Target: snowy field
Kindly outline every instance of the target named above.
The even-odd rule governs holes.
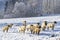
[[[38,17],[26,18],[20,18],[8,19],[1,19],[0,22],[0,40],[60,40],[60,16],[49,16],[45,17]],[[57,21],[57,25],[56,23],[55,27],[53,31],[51,30],[49,30],[41,31],[39,35],[35,34],[31,34],[30,32],[23,33],[19,33],[18,30],[19,25],[18,27],[17,24],[20,25],[21,25],[21,24],[23,20],[26,20],[28,24],[40,22],[46,20],[50,22],[51,21]],[[9,29],[8,33],[4,32],[2,32],[3,25],[4,26],[8,23],[14,23],[13,27],[10,29]],[[54,34],[54,37],[51,36]]]

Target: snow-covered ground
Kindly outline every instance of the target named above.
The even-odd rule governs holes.
[[[46,20],[49,21],[55,21],[59,22],[55,25],[55,29],[52,31],[53,30],[49,30],[41,31],[39,35],[35,34],[31,34],[30,32],[23,33],[19,33],[18,30],[18,26],[15,26],[16,24],[10,29],[9,29],[8,33],[4,32],[2,32],[2,26],[1,28],[2,24],[0,27],[0,40],[60,40],[60,24],[59,26],[60,22],[60,16],[49,16],[45,17],[38,17],[26,18],[18,18],[14,19],[16,18],[12,19],[2,19],[0,20],[0,24],[3,23],[18,23],[24,21],[22,20],[26,20],[28,24],[30,22],[34,23]],[[53,35],[54,33],[54,37],[50,37]]]

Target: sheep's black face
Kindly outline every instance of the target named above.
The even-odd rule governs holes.
[[[36,23],[39,25],[41,23]]]
[[[41,26],[38,27],[41,28]]]
[[[54,21],[55,24],[58,22]]]
[[[47,21],[43,21],[45,22],[45,25],[47,25]]]
[[[31,26],[33,26],[32,24]]]
[[[14,24],[11,24],[7,26],[11,28],[13,25]]]
[[[11,25],[13,25],[12,23]]]
[[[10,25],[13,26],[13,24]]]
[[[8,27],[11,27],[9,24]]]

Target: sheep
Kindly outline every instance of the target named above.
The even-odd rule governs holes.
[[[44,30],[45,30],[47,25],[47,21],[44,21],[41,26],[43,31]]]
[[[38,24],[32,24],[36,27],[35,28],[39,27],[39,24],[41,23],[36,23]]]
[[[11,25],[8,25],[2,28],[3,32],[6,32],[4,31],[8,32],[9,28],[11,28],[13,24],[9,24]]]
[[[35,24],[31,24],[26,26],[27,32],[28,30],[29,32],[31,27],[37,28],[39,24],[39,23]],[[32,27],[32,25],[33,25],[33,26]]]
[[[54,27],[57,22],[55,21],[53,22],[51,22],[47,24],[47,29],[52,28],[50,29],[54,30]]]
[[[35,28],[35,26],[34,25],[30,25],[30,28],[31,34]]]
[[[31,29],[31,33],[36,34],[38,34],[38,36],[41,30],[41,26],[37,27],[35,29],[35,27]],[[33,26],[33,25],[32,24],[32,26]]]
[[[39,34],[41,30],[41,25],[40,27],[39,23],[36,23],[39,25],[33,25],[33,23],[30,27],[30,29],[31,33],[36,34],[34,33]]]
[[[24,32],[25,34],[26,26],[26,21],[24,21],[23,26],[19,27],[19,32]]]
[[[26,27],[25,26],[21,26],[20,28],[19,26],[19,32],[24,32],[25,34]]]
[[[39,34],[41,30],[38,28],[36,28],[32,31],[33,33],[34,35],[34,33]]]
[[[9,27],[7,26],[6,25],[3,29],[3,32],[6,32],[4,31],[8,32]]]

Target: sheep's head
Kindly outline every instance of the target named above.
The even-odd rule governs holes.
[[[55,24],[58,22],[54,21]]]
[[[12,27],[13,25],[14,24],[9,24],[8,27]]]
[[[10,27],[10,25],[6,25],[9,27]]]
[[[41,23],[36,23],[39,25]]]
[[[26,26],[26,21],[23,21],[23,26]]]
[[[47,21],[44,21],[45,25],[47,25]]]
[[[26,22],[26,20],[22,21],[25,22]]]
[[[41,28],[41,26],[38,27]]]
[[[32,24],[29,26],[34,26]]]

